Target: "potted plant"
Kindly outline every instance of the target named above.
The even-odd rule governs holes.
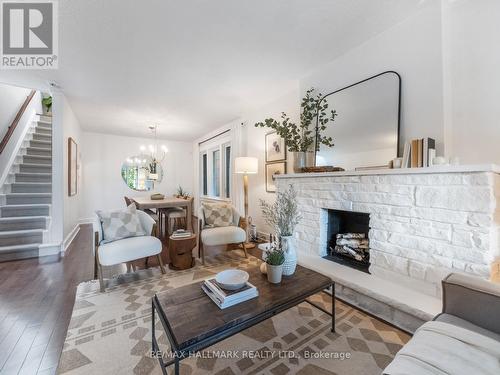
[[[179,185],[176,196],[178,198],[188,199],[189,197],[189,193],[188,193]]]
[[[44,107],[46,115],[51,113],[52,100],[52,96],[47,96],[42,99],[42,104]]]
[[[293,236],[296,225],[300,222],[301,218],[296,200],[297,194],[292,184],[288,189],[277,193],[275,202],[270,204],[260,199],[260,204],[263,216],[267,224],[271,226],[275,232],[276,236],[275,247],[279,250],[283,251],[285,257],[285,261],[283,267],[283,274],[286,276],[292,275],[295,271],[297,263],[297,258],[296,251],[293,240]]]
[[[283,265],[285,261],[285,256],[283,251],[279,249],[275,248],[270,251],[267,254],[266,260],[267,276],[268,281],[271,283],[277,284],[281,282],[283,269]]]
[[[330,147],[334,146],[333,139],[323,134],[328,124],[334,121],[337,114],[335,110],[328,111],[329,104],[324,100],[321,93],[314,95],[315,88],[310,88],[306,93],[301,103],[300,125],[298,125],[292,122],[286,113],[282,112],[280,121],[270,118],[255,124],[256,127],[267,127],[275,130],[277,134],[283,138],[286,146],[289,151],[294,153],[294,171],[299,172],[308,165],[308,154],[312,153],[314,150],[318,151],[320,144]]]

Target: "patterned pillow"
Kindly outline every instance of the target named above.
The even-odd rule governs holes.
[[[230,205],[222,203],[202,203],[203,211],[205,219],[205,223],[207,226],[218,227],[224,227],[229,226],[233,224],[233,215],[232,208]]]
[[[138,216],[135,204],[133,203],[125,209],[106,212],[102,211],[96,211],[101,223],[103,234],[103,238],[101,243],[108,243],[125,238],[146,235]]]

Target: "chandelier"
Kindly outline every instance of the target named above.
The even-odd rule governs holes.
[[[151,144],[146,147],[145,145],[140,146],[141,155],[149,157],[148,163],[149,162],[148,170],[149,172],[149,179],[154,180],[158,179],[158,170],[157,166],[163,162],[169,149],[164,145],[159,146],[157,135],[157,125],[152,125],[154,126],[149,126],[149,130],[153,133],[154,139],[154,144]]]

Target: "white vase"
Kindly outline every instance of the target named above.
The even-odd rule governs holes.
[[[289,276],[294,274],[297,264],[297,255],[295,247],[295,244],[293,236],[288,236],[284,237],[281,237],[282,244],[282,248],[284,252],[285,257],[285,261],[283,265],[283,276]]]
[[[281,282],[282,277],[283,265],[275,266],[268,264],[266,265],[267,273],[267,278],[270,283],[277,284]]]

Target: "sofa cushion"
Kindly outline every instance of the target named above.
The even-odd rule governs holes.
[[[201,232],[201,239],[204,245],[211,246],[223,245],[227,244],[236,243],[240,243],[245,242],[246,238],[246,233],[242,228],[234,226],[228,226],[224,227],[217,227],[205,229]]]
[[[139,219],[136,209],[135,204],[131,204],[127,208],[113,211],[96,211],[102,226],[103,236],[101,243],[107,243],[129,237],[143,236],[147,234],[144,230]]]
[[[130,261],[142,258],[159,254],[162,249],[162,243],[158,238],[150,236],[142,236],[138,237],[132,237],[123,239],[100,245],[98,251],[99,263],[104,266],[108,266]]]
[[[437,316],[434,320],[443,322],[455,325],[472,331],[483,335],[491,338],[495,340],[500,342],[500,335],[496,333],[480,327],[470,322],[450,314],[442,313]]]
[[[202,204],[205,223],[207,226],[216,227],[225,227],[229,226],[233,224],[233,213],[231,205],[224,203],[211,203],[203,202]]]

